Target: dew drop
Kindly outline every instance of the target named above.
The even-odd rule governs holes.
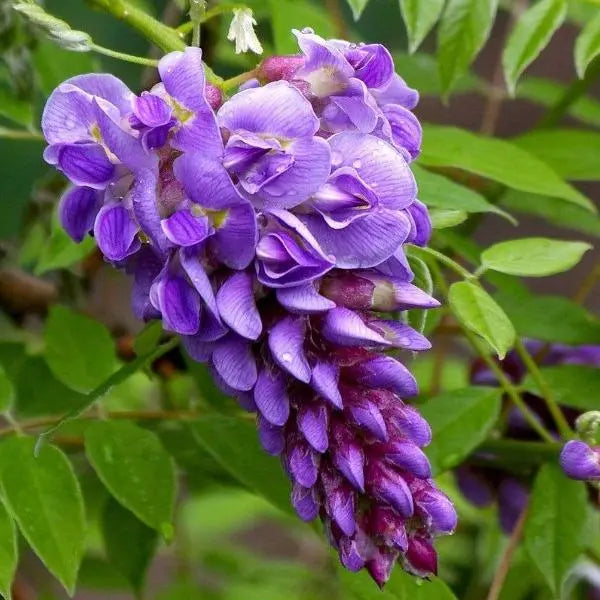
[[[333,153],[332,151],[331,159],[332,165],[336,166],[342,163],[343,158],[341,154],[341,153],[334,151]]]
[[[313,29],[309,27],[306,27],[301,30],[301,33],[306,34],[314,34],[314,29]]]
[[[352,164],[352,166],[356,169],[360,169],[362,165],[362,162],[359,160],[355,160]]]
[[[290,363],[292,360],[292,356],[291,354],[286,352],[287,353],[283,353],[282,358],[283,362]]]

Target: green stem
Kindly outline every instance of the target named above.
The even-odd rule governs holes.
[[[502,439],[500,440],[488,440],[477,448],[477,452],[488,453],[493,454],[509,462],[523,463],[523,461],[537,463],[544,462],[555,459],[558,455],[562,446],[556,440],[552,443],[546,442],[525,441],[508,439]]]
[[[206,11],[202,18],[197,22],[204,23],[219,15],[231,12],[236,9],[240,9],[247,8],[247,5],[240,3],[227,3],[223,4],[220,4]],[[193,30],[194,25],[194,21],[188,21],[179,26],[176,30],[180,33],[186,35]]]
[[[475,279],[474,275],[455,261],[442,253],[429,247],[422,247],[410,245],[410,252],[418,257],[424,258],[428,256],[434,257],[439,262],[443,264],[465,279],[470,280]]]
[[[0,138],[19,140],[40,141],[44,139],[41,132],[35,131],[23,130],[11,129],[3,127],[0,127]]]
[[[154,67],[158,67],[158,61],[152,59],[115,51],[93,43],[91,46],[92,51],[96,52],[103,55],[129,62],[146,66]]]
[[[256,68],[250,71],[242,73],[236,76],[226,80],[222,81],[219,87],[225,92],[233,90],[237,88],[242,84],[256,76],[258,68]]]
[[[536,362],[526,348],[521,339],[517,339],[515,343],[515,348],[539,389],[543,399],[562,436],[568,439],[573,437],[573,433],[561,409],[554,399],[552,391],[545,380]]]

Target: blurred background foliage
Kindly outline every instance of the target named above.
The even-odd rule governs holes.
[[[63,480],[46,481],[18,444],[3,444],[0,460],[17,466],[4,472],[2,486],[10,496],[11,478],[23,493],[7,500],[22,508],[18,536],[12,518],[0,510],[0,590],[8,597],[18,549],[20,560],[11,595],[16,600],[51,600],[65,597],[49,570],[70,589],[75,581],[72,551],[83,556],[75,598],[264,600],[485,598],[508,542],[498,527],[496,509],[475,509],[460,497],[449,471],[494,433],[500,406],[500,392],[469,387],[472,353],[455,335],[453,320],[442,310],[425,325],[436,349],[412,362],[421,387],[423,410],[432,419],[436,440],[429,452],[443,487],[457,503],[461,523],[456,535],[439,541],[441,577],[422,584],[397,571],[384,592],[377,591],[365,575],[342,573],[319,534],[296,520],[289,509],[287,483],[275,460],[264,456],[257,445],[253,423],[211,385],[207,372],[174,349],[153,360],[162,333],[151,326],[144,329],[131,316],[126,277],[104,266],[90,239],[76,246],[58,226],[54,208],[65,181],[42,161],[43,142],[38,137],[40,112],[51,89],[71,75],[92,71],[114,73],[137,93],[155,83],[153,69],[89,53],[68,52],[50,43],[12,10],[11,1],[0,0],[0,315],[0,401],[7,418],[0,435],[9,436],[17,426],[38,433],[67,413],[100,398],[94,410],[54,431],[53,443],[67,453],[71,472],[47,445],[41,450],[50,473],[66,468]],[[426,122],[424,151],[416,171],[423,200],[434,210],[435,247],[451,253],[469,267],[479,265],[480,246],[515,237],[546,236],[594,242],[600,235],[600,220],[591,207],[600,190],[600,95],[595,79],[599,65],[592,61],[585,79],[577,79],[572,49],[583,25],[591,24],[588,59],[600,48],[600,3],[580,0],[531,3],[546,10],[544,27],[528,31],[529,59],[542,54],[516,85],[514,100],[508,97],[502,78],[502,51],[529,2],[502,1],[488,39],[475,17],[463,38],[453,38],[451,18],[428,34],[445,5],[444,0],[245,0],[254,11],[265,54],[296,52],[290,29],[311,26],[322,36],[383,43],[393,52],[398,72],[423,95],[416,114]],[[509,275],[492,274],[489,280],[519,335],[551,343],[600,344],[597,291],[598,257],[592,250],[573,270],[553,278],[522,281]],[[589,580],[599,577],[600,542],[598,517],[566,480],[558,479],[565,495],[548,518],[556,524],[560,511],[580,511],[580,521],[561,523],[552,529],[557,565],[541,569],[524,546],[517,550],[499,597],[503,600],[543,600],[559,595],[576,600],[595,597]],[[131,54],[156,58],[161,54],[129,26],[82,0],[45,0],[49,12],[91,35],[97,44]],[[224,78],[254,67],[256,56],[236,55],[226,37],[229,15],[209,21],[202,36],[206,60]],[[584,409],[598,408],[598,371],[555,382],[562,402]],[[175,0],[138,0],[136,4],[163,22],[175,27],[187,18]],[[410,28],[410,44],[425,38],[416,53],[408,54],[409,39],[399,7],[422,12],[426,20]],[[440,123],[513,140],[510,146],[478,144],[467,132],[439,128]],[[446,10],[465,10],[474,16],[481,1],[448,0]],[[124,485],[114,468],[116,455],[129,468],[136,485]],[[68,517],[80,513],[88,532],[68,531]],[[513,75],[528,63],[527,55],[504,68]],[[543,163],[520,164],[519,148]],[[109,416],[109,430],[101,431],[96,416]],[[533,184],[514,182],[523,168]],[[27,524],[26,512],[49,517]],[[58,500],[48,505],[43,497],[54,492]],[[573,549],[574,527],[583,530]],[[561,580],[551,592],[547,577]],[[123,372],[136,356],[135,369]]]

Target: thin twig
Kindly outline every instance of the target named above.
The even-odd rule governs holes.
[[[497,569],[494,575],[490,589],[486,600],[498,600],[503,585],[509,570],[515,550],[516,550],[520,541],[526,521],[528,509],[528,505],[525,505],[512,532],[507,546],[503,554]]]
[[[325,6],[330,16],[332,23],[334,24],[336,36],[342,39],[349,39],[349,30],[340,5],[339,0],[325,0]]]
[[[576,291],[572,298],[575,303],[581,305],[585,302],[589,295],[592,291],[600,278],[600,262],[598,262],[587,274]]]

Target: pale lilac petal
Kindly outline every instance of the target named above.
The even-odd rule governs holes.
[[[369,321],[369,327],[373,328],[380,333],[380,335],[390,342],[392,346],[417,351],[427,350],[431,348],[431,344],[427,338],[409,326],[396,320],[391,320],[375,319]]]
[[[314,366],[312,372],[312,377],[310,383],[311,387],[324,399],[331,403],[336,408],[340,409],[344,406],[338,386],[339,378],[339,369],[333,364],[325,362],[317,362]]]
[[[391,128],[392,141],[397,148],[405,150],[407,155],[407,160],[413,160],[419,155],[422,141],[422,129],[419,121],[414,113],[399,105],[388,105],[383,108],[383,114],[387,119]]]
[[[419,99],[419,95],[417,91],[409,87],[403,79],[398,74],[393,74],[389,84],[384,88],[379,90],[375,89],[371,91],[380,106],[395,104],[399,105],[407,109],[412,110],[418,103]]]
[[[406,210],[412,221],[411,233],[410,234],[408,240],[412,243],[419,246],[426,246],[428,243],[432,233],[432,225],[428,210],[424,204],[418,200],[415,200]]]
[[[253,285],[253,279],[248,273],[240,272],[234,274],[221,285],[216,295],[217,306],[222,319],[231,329],[243,337],[252,340],[256,340],[262,332],[262,325],[261,318],[255,303]]]
[[[59,206],[59,218],[62,225],[72,239],[80,243],[88,233],[92,230],[96,216],[101,205],[101,199],[97,191],[91,188],[85,187],[70,187],[61,198]]]
[[[352,60],[351,56],[347,55],[348,60],[355,68],[355,76],[361,80],[370,88],[384,88],[390,84],[394,73],[394,63],[391,55],[385,46],[378,44],[369,44],[358,48],[356,52],[367,56],[361,59],[359,64],[355,64]]]
[[[323,112],[323,118],[332,131],[341,131],[349,129],[353,129],[363,133],[371,133],[376,127],[378,120],[378,113],[374,104],[364,83],[357,79],[352,79],[343,94],[339,94],[331,97],[331,103]],[[340,121],[339,117],[335,113],[341,110],[346,118]]]
[[[284,288],[277,288],[276,293],[278,302],[288,311],[297,314],[316,314],[327,311],[336,306],[334,302],[320,295],[311,281],[294,287]]]
[[[257,371],[256,362],[252,353],[252,347],[247,341],[233,334],[230,334],[217,342],[212,355],[212,360],[214,367],[227,385],[235,390],[244,391],[250,390],[255,384],[257,380]]]
[[[100,74],[92,73],[75,76],[65,81],[59,88],[66,86],[71,86],[77,88],[90,95],[107,101],[116,107],[121,114],[127,114],[130,110],[133,94],[125,84],[118,78],[110,74]]]
[[[391,344],[375,331],[368,327],[359,315],[355,312],[343,307],[336,307],[328,312],[324,318],[322,330],[323,335],[328,341],[345,346],[383,345],[384,346]]]
[[[154,170],[143,170],[138,173],[130,195],[135,218],[144,232],[151,240],[156,250],[160,252],[166,250],[169,244],[161,224],[161,217],[158,211],[156,200],[157,174]]]
[[[94,226],[94,236],[102,253],[110,260],[120,261],[140,248],[140,242],[137,236],[139,227],[131,218],[128,211],[120,204],[110,203],[101,208],[96,218]]]
[[[254,389],[254,399],[257,407],[263,417],[273,425],[282,426],[286,423],[289,416],[290,407],[286,389],[286,384],[284,376],[280,372],[272,373],[267,369],[263,369],[259,374]]]
[[[269,348],[274,359],[281,368],[299,380],[308,383],[311,378],[311,369],[304,351],[304,347],[306,332],[306,322],[303,317],[289,317],[284,318],[274,325],[269,332],[268,341]]]
[[[161,221],[161,226],[167,238],[174,244],[178,246],[192,246],[201,242],[209,235],[209,227],[207,217],[203,216],[196,217],[187,209],[177,211],[167,218]]]
[[[221,107],[218,112],[218,120],[220,126],[232,132],[241,130],[261,134],[270,134],[277,137],[294,138],[313,136],[319,128],[319,121],[313,110],[309,101],[302,95],[300,91],[286,81],[277,81],[258,88],[246,89],[236,94]]]

